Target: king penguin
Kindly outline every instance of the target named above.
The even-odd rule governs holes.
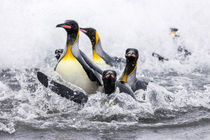
[[[99,85],[102,85],[102,82],[99,73],[98,73],[92,69],[85,59],[81,53],[82,53],[79,49],[79,27],[76,21],[72,20],[67,20],[64,24],[59,24],[55,27],[61,27],[65,29],[67,33],[67,38],[66,47],[63,52],[61,57],[59,59],[57,64],[55,68],[55,71],[59,73],[63,79],[71,83],[80,87],[86,91],[88,94],[93,93],[97,90]]]
[[[110,67],[114,67],[121,68],[124,64],[125,66],[125,59],[123,58],[113,57],[111,56],[103,50],[101,43],[101,41],[97,31],[95,30],[97,29],[91,28],[80,28],[80,31],[84,33],[86,35],[87,35],[91,42],[92,46],[93,57],[92,59],[94,63],[98,66],[103,69],[108,68],[110,68],[106,65],[112,66]]]
[[[138,57],[139,57],[138,50],[133,48],[128,48],[126,51],[125,58],[126,56],[126,65],[122,75],[120,78],[120,81],[124,83],[128,83],[128,84],[134,92],[137,90],[141,89],[146,90],[147,88],[148,82],[146,81],[140,80],[136,78],[137,65]]]

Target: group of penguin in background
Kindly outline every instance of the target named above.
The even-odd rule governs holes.
[[[64,85],[53,80],[43,73],[39,71],[37,74],[38,79],[43,85],[59,95],[80,104],[85,104],[88,100],[88,94],[96,93],[98,91],[109,95],[115,92],[116,88],[119,88],[119,91],[130,95],[136,100],[134,92],[140,89],[146,90],[149,82],[148,80],[137,79],[136,75],[138,58],[139,57],[138,50],[134,48],[128,48],[125,53],[125,59],[123,58],[113,57],[109,55],[103,50],[99,36],[97,31],[93,28],[80,28],[77,22],[73,20],[68,20],[62,24],[58,24],[56,27],[64,28],[67,33],[67,40],[65,49],[59,49],[55,51],[56,57],[58,61],[55,70],[64,80],[83,89],[83,91],[76,89],[72,89]],[[93,57],[91,61],[79,48],[79,35],[80,31],[86,35],[87,35],[91,42],[92,46]],[[186,56],[192,54],[184,48],[186,47],[180,46],[177,51],[186,53]],[[119,69],[124,68],[123,72],[119,79],[117,79],[117,73],[112,68]],[[157,57],[161,61],[167,61],[169,60],[154,52],[151,56]],[[175,28],[171,28],[171,33],[173,33],[175,38],[180,37],[175,33],[179,30]]]
[[[170,28],[170,32],[172,36],[174,43],[177,47],[177,52],[180,60],[182,61],[186,59],[186,58],[192,54],[185,46],[183,42],[180,38],[180,36],[181,35],[177,34],[178,30],[178,28]],[[155,52],[153,52],[152,55],[153,57],[157,57],[159,61],[165,62],[163,61],[169,61],[169,59],[164,57],[161,55]]]

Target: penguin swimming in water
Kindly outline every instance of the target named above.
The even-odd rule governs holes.
[[[97,31],[95,30],[97,29],[91,28],[80,28],[80,32],[81,31],[86,35],[87,35],[90,40],[92,45],[93,57],[93,62],[97,65],[101,67],[105,66],[106,65],[110,65],[108,66],[120,68],[124,65],[125,65],[126,62],[124,58],[113,57],[108,54],[104,51],[102,47],[100,38]]]
[[[137,79],[136,76],[137,65],[138,57],[139,57],[138,50],[133,48],[128,48],[126,51],[125,58],[126,56],[126,65],[122,75],[120,79],[120,81],[124,83],[128,83],[129,86],[130,84],[131,89],[135,92],[137,90],[141,89],[146,90],[147,88],[148,82],[141,80]]]
[[[64,80],[72,83],[73,84],[78,86],[85,90],[88,93],[95,93],[99,85],[102,85],[102,81],[101,81],[99,73],[97,72],[93,69],[91,61],[88,61],[87,58],[84,53],[79,50],[79,27],[76,21],[72,20],[67,20],[64,24],[59,24],[55,27],[60,27],[65,29],[67,33],[67,40],[66,47],[62,55],[59,59],[57,64],[55,68],[55,71],[59,73]]]
[[[37,72],[37,77],[40,82],[46,87],[48,88],[55,93],[63,97],[71,100],[77,103],[82,104],[86,103],[88,100],[88,96],[84,93],[80,91],[76,90],[75,91],[51,79],[43,73],[41,72]],[[116,88],[119,88],[120,92],[126,93],[130,95],[136,100],[136,99],[132,90],[129,86],[116,80],[117,79],[117,75],[115,71],[111,70],[105,70],[102,75],[103,83],[104,86],[102,90],[102,93],[109,95],[113,94],[115,92]]]
[[[170,59],[166,58],[165,58],[157,53],[153,52],[152,55],[154,57],[158,58],[158,60],[164,62],[164,61],[168,61]]]

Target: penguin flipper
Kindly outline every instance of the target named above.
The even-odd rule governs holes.
[[[64,97],[77,103],[82,104],[86,103],[88,99],[88,96],[83,93],[79,91],[74,91],[71,89],[61,84],[56,82],[53,80],[49,80],[48,75],[47,77],[44,73],[40,72],[37,72],[37,77],[38,79],[42,84],[43,85],[48,88],[55,93],[61,96],[62,97]]]
[[[89,66],[100,74],[102,75],[103,71],[96,65],[93,63],[92,62],[80,49],[80,52],[82,56],[85,61]]]
[[[79,56],[77,57],[76,57],[79,62],[82,66],[88,76],[91,81],[96,81],[100,86],[104,85],[102,83],[102,80],[100,76],[97,71],[94,71],[85,61],[81,55],[80,54],[80,58]]]
[[[134,93],[128,84],[123,82],[117,81],[116,82],[116,86],[119,88],[120,92],[123,92],[128,94],[134,98],[135,99],[136,99],[134,95]]]

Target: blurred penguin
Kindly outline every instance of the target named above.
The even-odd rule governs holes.
[[[182,60],[180,61],[184,61],[187,57],[191,55],[191,52],[188,50],[186,48],[182,40],[181,39],[180,35],[178,33],[179,29],[178,31],[178,28],[170,28],[170,34],[172,37],[174,43],[177,47],[177,57],[175,58]],[[152,56],[158,58],[158,60],[162,62],[167,61],[170,59],[166,58],[163,56],[155,52],[154,53],[153,51]]]
[[[183,41],[180,36],[178,32],[179,31],[178,28],[170,28],[170,32],[172,36],[174,44],[177,46],[178,57],[182,59],[181,60],[185,59],[187,56],[191,55],[191,52],[188,50],[186,48]]]

